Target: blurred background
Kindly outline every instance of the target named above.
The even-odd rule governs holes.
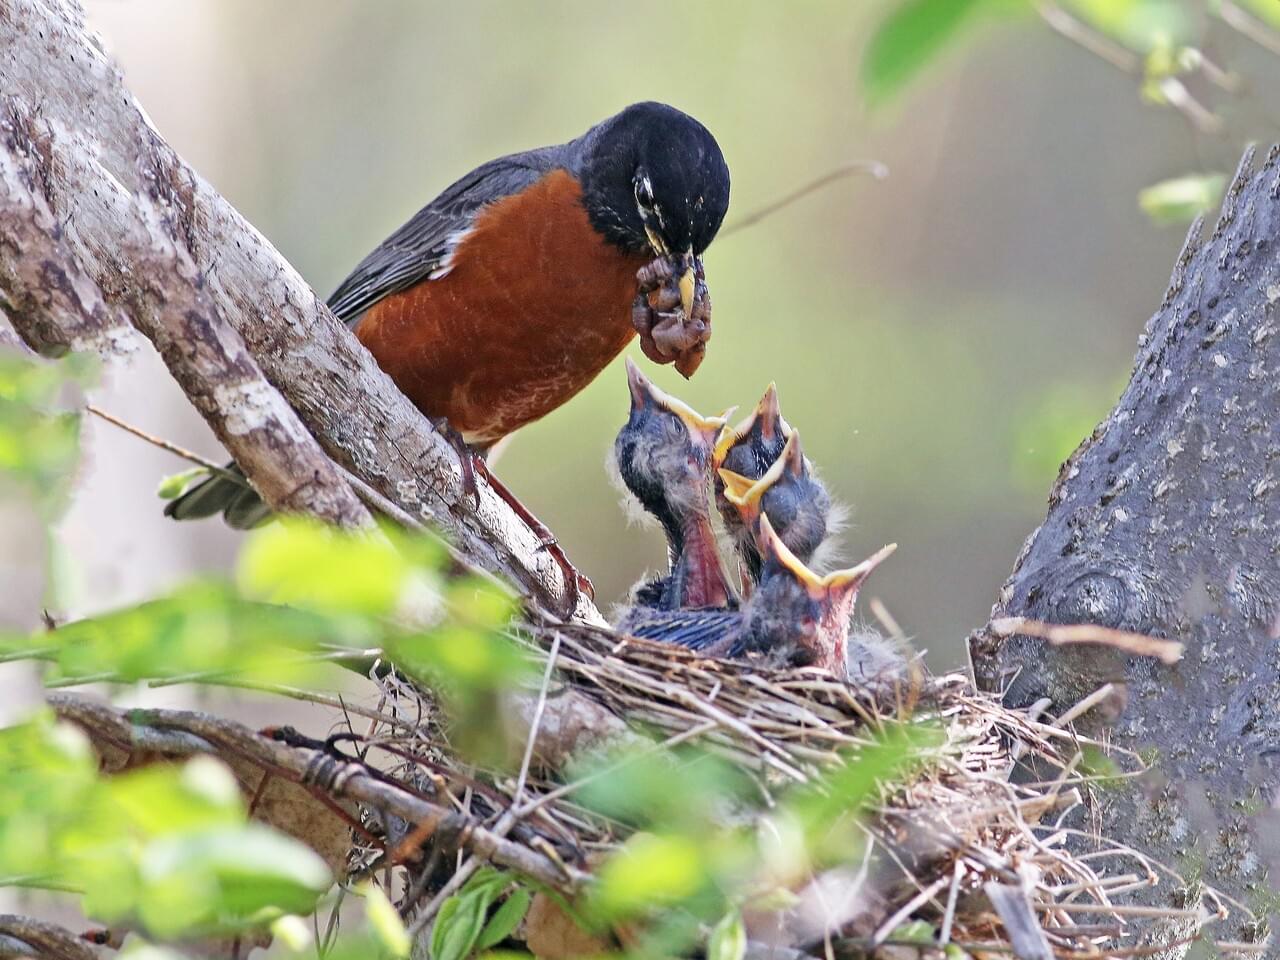
[[[1277,81],[1277,57],[1218,20],[1191,22],[1201,47],[1240,81],[1216,126],[1153,82],[1150,49],[1135,75],[1055,31],[1033,13],[972,15],[943,49],[934,32],[905,39],[931,60],[908,78],[874,74],[867,43],[899,4],[586,3],[341,3],[310,0],[87,0],[91,19],[162,135],[290,259],[323,296],[382,238],[460,174],[499,154],[571,138],[633,100],[662,99],[695,115],[716,134],[733,172],[730,223],[854,159],[885,162],[888,179],[847,178],[713,244],[706,259],[717,333],[694,381],[643,361],[647,374],[704,412],[753,404],[770,380],[833,492],[852,507],[843,555],[853,562],[889,540],[901,547],[870,585],[937,668],[961,664],[965,632],[982,622],[1025,537],[1039,520],[1059,462],[1110,408],[1127,375],[1139,331],[1161,298],[1186,225],[1158,226],[1138,205],[1139,191],[1167,178],[1232,171],[1245,138],[1280,139],[1257,93]],[[38,558],[47,551],[40,525],[18,504],[0,508],[0,624],[33,626],[45,605],[68,617],[140,601],[200,572],[228,569],[240,538],[214,521],[179,526],[163,519],[155,485],[186,464],[90,417],[74,502],[54,532],[54,559],[66,575],[58,596],[46,595]],[[664,557],[658,533],[629,527],[604,468],[605,454],[627,411],[621,360],[568,406],[518,435],[496,471],[556,533],[608,605]],[[215,440],[152,355],[113,372],[93,399],[111,413],[210,457],[222,456]],[[943,14],[975,4],[929,0]]]

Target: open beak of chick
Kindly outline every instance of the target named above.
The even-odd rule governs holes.
[[[897,549],[897,544],[889,544],[855,566],[823,575],[816,574],[789,549],[774,530],[767,515],[761,513],[757,522],[757,542],[762,554],[773,557],[803,584],[811,597],[826,606],[842,606],[841,601],[854,596],[872,572]]]
[[[713,463],[717,469],[726,464],[731,452],[742,443],[752,443],[763,451],[775,449],[779,438],[789,436],[792,431],[789,425],[782,419],[776,384],[770,383],[765,393],[750,415],[733,427],[726,427],[717,438],[713,454]]]
[[[766,514],[760,514],[756,528],[757,541],[761,555],[777,563],[802,586],[819,611],[819,617],[814,630],[799,642],[809,648],[808,662],[840,674],[845,668],[849,624],[858,592],[873,570],[896,550],[896,544],[887,545],[865,560],[853,567],[820,576],[812,571],[790,551],[773,529]]]
[[[734,408],[729,409],[719,416],[705,417],[680,400],[663,391],[650,381],[629,357],[625,360],[633,413],[651,406],[674,415],[686,428],[692,449],[700,454],[710,454],[714,447],[717,437],[727,425],[727,417],[732,413]]]
[[[761,517],[763,497],[772,487],[786,476],[800,477],[803,473],[804,463],[798,431],[791,430],[789,434],[782,453],[759,479],[755,480],[721,467],[717,472],[723,485],[725,498],[737,511],[743,523],[748,530],[754,529],[757,521]]]

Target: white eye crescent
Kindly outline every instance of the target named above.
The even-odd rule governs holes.
[[[654,201],[651,183],[647,175],[642,175],[635,180],[635,196],[637,204],[641,209],[650,210],[653,208]]]

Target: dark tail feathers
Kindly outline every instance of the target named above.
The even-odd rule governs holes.
[[[211,476],[165,506],[165,515],[179,521],[203,519],[221,512],[227,524],[234,529],[247,530],[266,522],[272,514],[251,486],[238,466],[231,462],[225,469],[235,477],[219,475]]]

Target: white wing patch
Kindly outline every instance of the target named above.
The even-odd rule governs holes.
[[[445,239],[445,254],[438,264],[427,276],[430,281],[446,277],[452,270],[454,266],[454,258],[457,250],[462,241],[473,232],[471,227],[454,231],[448,234]]]

